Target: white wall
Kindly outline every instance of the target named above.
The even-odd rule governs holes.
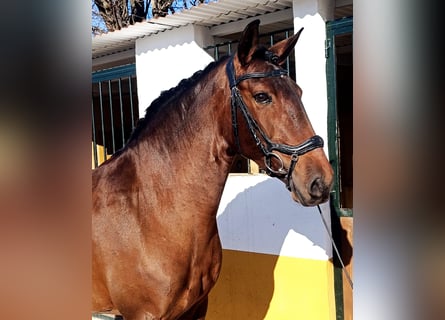
[[[227,181],[218,211],[217,218],[221,241],[224,249],[286,256],[290,257],[320,260],[326,260],[332,257],[332,253],[330,239],[316,207],[304,207],[293,201],[289,192],[283,183],[277,179],[260,174],[261,175],[230,175]],[[326,222],[330,225],[329,204],[322,204],[321,208]]]
[[[208,30],[202,27],[189,25],[187,26],[162,32],[152,36],[136,40],[136,70],[138,90],[139,108],[139,114],[142,118],[145,114],[145,110],[155,98],[159,96],[162,91],[167,90],[177,85],[182,79],[190,77],[193,73],[204,68],[214,59],[200,48],[211,45],[211,38],[208,34]]]
[[[325,142],[324,150],[328,155],[327,140],[327,113],[328,109],[327,98],[326,65],[325,50],[326,28],[326,19],[331,18],[333,12],[334,0],[294,0],[293,4],[294,22],[294,28],[297,32],[301,27],[305,27],[301,35],[295,48],[296,74],[296,80],[303,91],[302,101],[314,128],[315,132],[323,138]]]

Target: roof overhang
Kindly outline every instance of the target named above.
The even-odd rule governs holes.
[[[111,55],[130,55],[134,54],[135,41],[140,38],[147,37],[154,34],[175,28],[192,24],[207,27],[212,30],[211,35],[218,36],[229,33],[229,29],[224,25],[242,20],[243,28],[247,22],[246,19],[257,17],[261,15],[263,21],[263,15],[274,13],[276,15],[266,15],[275,20],[282,18],[277,14],[284,14],[292,19],[292,0],[219,0],[206,4],[201,4],[174,14],[167,15],[166,17],[154,18],[130,26],[124,29],[95,36],[92,39],[92,58],[102,60]]]

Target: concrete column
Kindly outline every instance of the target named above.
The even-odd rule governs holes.
[[[327,112],[328,108],[327,99],[326,67],[325,50],[326,28],[326,21],[332,19],[334,6],[334,0],[293,0],[294,27],[296,32],[303,26],[304,30],[300,37],[295,49],[296,73],[296,80],[303,91],[302,100],[315,131],[318,135],[322,136],[325,141],[324,151],[328,154],[327,143]]]
[[[201,48],[212,44],[212,39],[206,28],[190,25],[187,26],[174,29],[136,40],[136,69],[140,117],[144,117],[146,108],[149,107],[150,103],[159,96],[161,92],[176,86],[182,79],[190,77],[195,72],[202,69],[214,59]]]
[[[303,90],[302,100],[310,120],[316,133],[322,137],[325,142],[324,151],[328,156],[328,137],[327,133],[328,111],[327,88],[326,60],[325,56],[326,20],[332,20],[334,9],[334,0],[293,0],[294,27],[297,32],[302,26],[305,29],[301,35],[295,48],[296,81]],[[330,247],[330,240],[321,224],[318,231],[325,235],[325,246]],[[329,206],[325,205],[323,211],[327,216],[327,221],[330,225],[329,210]],[[332,256],[332,251],[328,249],[330,258]]]

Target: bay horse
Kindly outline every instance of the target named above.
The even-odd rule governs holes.
[[[208,295],[218,278],[222,261],[222,250],[217,227],[216,213],[234,157],[238,154],[255,161],[267,173],[283,181],[294,200],[305,206],[312,206],[327,201],[333,178],[333,171],[322,149],[323,140],[315,134],[301,102],[302,91],[280,66],[293,49],[302,30],[269,48],[259,46],[259,19],[247,25],[241,37],[236,53],[217,62],[213,62],[190,78],[180,82],[178,86],[161,94],[149,107],[144,118],[140,120],[126,145],[93,172],[92,254],[93,312],[110,312],[121,315],[127,320],[154,319],[204,319],[207,311]]]

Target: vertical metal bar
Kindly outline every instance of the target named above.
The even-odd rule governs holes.
[[[133,100],[132,82],[132,79],[130,75],[128,78],[129,83],[130,101],[131,118],[132,130],[134,129],[135,125],[134,117]]]
[[[92,131],[93,149],[94,163],[94,167],[95,169],[98,165],[97,147],[96,138],[95,126],[94,107],[94,101],[92,98]]]
[[[290,60],[289,55],[286,59],[286,70],[288,71],[288,75],[290,75]],[[287,31],[289,30],[285,31],[285,38],[288,39],[289,37],[289,31]]]
[[[218,61],[219,59],[219,47],[217,46],[215,46],[215,52],[214,57],[215,55],[215,61]]]
[[[111,80],[108,80],[109,99],[110,115],[111,130],[112,136],[112,151],[114,154],[116,150],[115,145],[114,125],[113,108],[111,86]]]
[[[121,78],[119,78],[118,81],[119,96],[120,106],[121,125],[122,141],[122,148],[125,144],[125,139],[124,120],[123,106],[122,97],[122,93]]]
[[[230,41],[228,44],[228,55],[231,55],[232,53],[232,44]]]
[[[106,145],[105,140],[105,136],[104,119],[103,106],[102,87],[102,82],[98,82],[99,86],[99,92],[100,108],[101,122],[102,140],[104,151],[105,156],[107,153]]]
[[[270,38],[269,42],[270,40],[270,46],[273,46],[274,42],[274,34],[272,34],[271,33]]]

